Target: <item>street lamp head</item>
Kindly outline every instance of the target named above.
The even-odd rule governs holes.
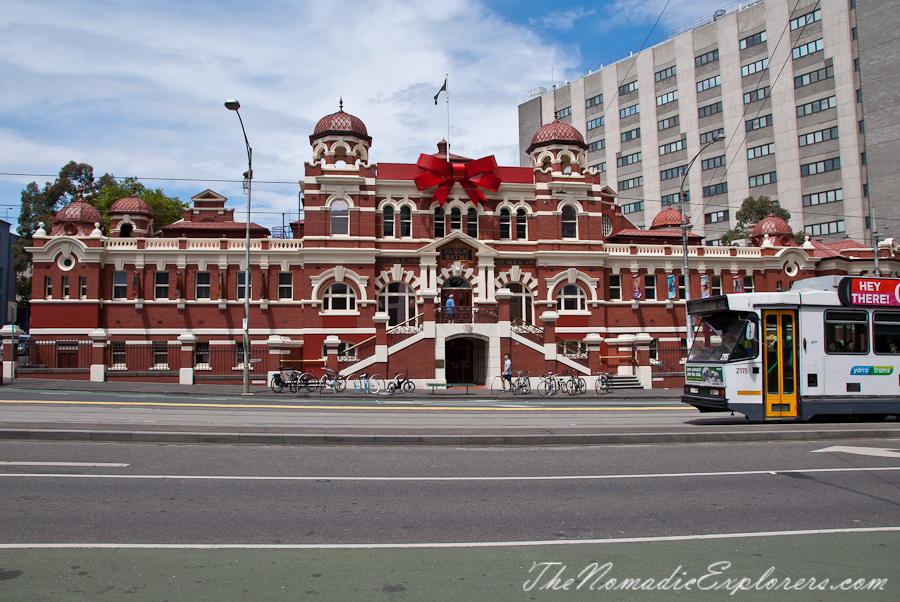
[[[717,141],[724,140],[727,136],[723,133],[718,133],[713,136],[713,141]],[[232,101],[235,102],[236,104],[236,101]]]
[[[233,99],[229,99],[224,102],[226,108],[230,110],[236,111],[240,108],[240,104],[237,100]]]

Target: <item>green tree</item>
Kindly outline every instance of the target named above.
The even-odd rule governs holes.
[[[186,206],[176,197],[167,196],[161,189],[150,189],[145,186],[134,177],[127,177],[120,181],[115,181],[104,186],[91,203],[100,211],[107,229],[109,225],[108,211],[114,202],[122,198],[130,196],[137,196],[143,199],[153,210],[155,214],[154,223],[154,230],[183,218],[183,211]]]
[[[750,196],[743,200],[741,208],[735,215],[737,223],[735,228],[726,232],[722,237],[723,244],[727,245],[736,240],[749,237],[752,227],[757,223],[769,215],[770,207],[773,214],[786,222],[790,221],[790,212],[780,206],[779,201],[773,201],[767,196],[754,197]]]

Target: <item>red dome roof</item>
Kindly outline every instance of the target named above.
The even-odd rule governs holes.
[[[649,230],[680,228],[682,223],[681,212],[679,209],[669,208],[658,213],[653,220]]]
[[[338,112],[325,116],[318,122],[310,139],[312,141],[331,133],[348,133],[370,141],[365,124],[358,118],[343,111],[341,102],[340,108]]]
[[[142,199],[136,196],[130,196],[115,201],[109,209],[109,213],[144,214],[144,215],[155,216],[153,209]]]
[[[570,125],[559,121],[556,119],[552,122],[541,127],[533,137],[530,145],[526,152],[529,153],[536,147],[556,143],[573,144],[582,148],[587,148],[582,135],[577,129]]]
[[[791,229],[785,220],[775,216],[770,207],[770,212],[768,216],[755,225],[751,233],[751,237],[763,237],[766,233],[771,237],[778,235],[792,235]]]
[[[102,221],[100,213],[97,209],[82,199],[72,201],[57,212],[54,221],[55,223],[66,222],[75,222],[88,223],[92,225]]]

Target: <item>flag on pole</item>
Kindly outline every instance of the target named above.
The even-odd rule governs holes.
[[[441,92],[446,92],[447,90],[447,80],[445,77],[445,80],[442,86],[439,91],[434,97],[435,105],[439,104],[438,103],[438,99]]]

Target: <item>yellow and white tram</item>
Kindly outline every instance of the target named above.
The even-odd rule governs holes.
[[[790,291],[770,293],[739,293],[688,301],[688,311],[695,320],[694,340],[685,363],[685,386],[681,401],[705,412],[734,411],[752,420],[807,420],[816,415],[843,415],[877,419],[892,415],[900,417],[900,280],[880,278],[823,277],[795,282]]]

